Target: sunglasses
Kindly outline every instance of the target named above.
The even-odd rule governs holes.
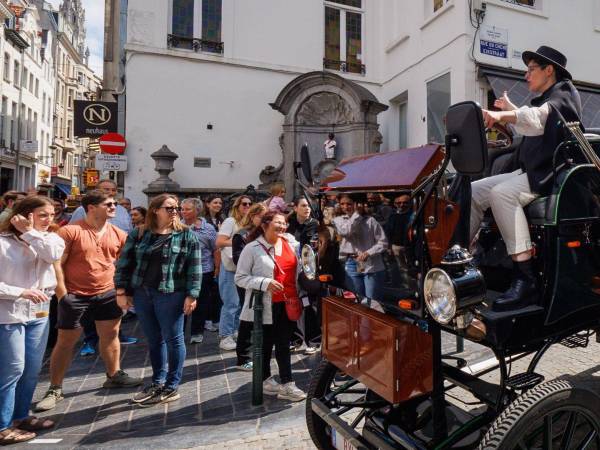
[[[394,202],[395,205],[406,205],[410,204],[410,202]]]
[[[109,208],[116,207],[118,203],[116,202],[106,202],[101,205]]]
[[[181,207],[172,207],[168,206],[166,207],[162,206],[158,209],[164,209],[169,213],[179,212],[181,211]]]
[[[240,205],[243,206],[250,206],[253,204],[250,202],[241,202]]]

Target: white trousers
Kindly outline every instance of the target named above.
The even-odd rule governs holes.
[[[532,249],[529,227],[523,208],[539,196],[531,192],[527,176],[521,169],[511,173],[496,175],[479,180],[472,183],[472,196],[470,222],[470,239],[472,240],[478,230],[485,211],[491,207],[496,223],[505,242],[508,254],[513,255]]]

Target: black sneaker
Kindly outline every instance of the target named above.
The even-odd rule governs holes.
[[[152,397],[159,391],[163,388],[163,385],[152,383],[152,384],[145,386],[142,391],[135,394],[132,399],[132,403],[141,403],[148,400]]]
[[[163,388],[155,392],[153,396],[145,401],[137,404],[141,407],[149,407],[174,401],[179,399],[180,395],[176,389],[168,388]]]
[[[106,380],[103,384],[103,388],[122,388],[140,386],[143,382],[143,378],[135,378],[130,376],[122,370],[118,370],[112,377],[107,376]]]

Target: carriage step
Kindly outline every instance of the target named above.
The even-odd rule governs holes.
[[[544,376],[540,374],[536,373],[522,373],[510,377],[507,379],[506,384],[509,387],[515,390],[525,390],[530,389],[543,381],[544,381]]]
[[[560,344],[568,348],[576,348],[580,347],[584,348],[588,346],[589,342],[589,334],[575,334],[560,341]]]

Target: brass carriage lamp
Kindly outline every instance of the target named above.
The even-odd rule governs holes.
[[[486,286],[481,272],[471,264],[473,258],[467,250],[455,244],[442,258],[441,267],[431,269],[426,275],[423,287],[425,301],[428,311],[435,320],[444,325],[454,322],[455,328],[466,329],[474,318],[469,307],[485,301]]]

